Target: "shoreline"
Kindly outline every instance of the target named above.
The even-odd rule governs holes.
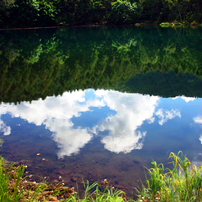
[[[116,27],[123,26],[137,26],[135,27],[144,26],[152,26],[169,27],[200,27],[202,24],[196,23],[197,24],[187,23],[174,23],[170,22],[169,25],[170,26],[161,26],[162,23],[165,23],[163,22],[161,23],[144,23],[126,24],[101,24],[83,25],[65,25],[59,26],[61,25],[56,26],[38,27],[23,27],[5,28],[0,28],[0,31],[13,30],[28,30],[45,29],[56,29],[63,28],[80,27],[103,27],[118,26]]]
[[[192,165],[188,158],[180,151],[176,154],[170,152],[169,158],[172,158],[173,169],[168,172],[165,169],[163,164],[158,164],[154,161],[151,163],[152,167],[148,171],[150,178],[147,182],[147,186],[142,185],[141,189],[136,189],[138,194],[136,199],[127,198],[124,192],[108,185],[107,179],[104,179],[101,183],[95,182],[90,185],[88,181],[83,183],[85,188],[84,194],[79,195],[79,192],[74,191],[74,188],[63,186],[62,182],[55,185],[43,181],[38,183],[25,180],[24,174],[25,166],[23,165],[17,165],[5,166],[5,161],[0,155],[0,180],[2,188],[0,191],[0,200],[3,201],[33,201],[57,201],[61,202],[70,201],[75,202],[84,201],[88,202],[101,201],[105,202],[109,201],[114,202],[128,202],[126,201],[135,202],[142,202],[144,201],[149,202],[154,201],[158,202],[163,201],[185,201],[193,199],[196,201],[201,201],[202,197],[201,185],[202,167],[198,166]]]

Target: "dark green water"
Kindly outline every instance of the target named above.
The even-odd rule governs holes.
[[[12,31],[0,31],[0,136],[4,141],[0,154],[9,160],[22,162],[28,164],[28,172],[35,175],[34,180],[38,180],[47,175],[50,181],[62,177],[67,185],[74,186],[78,183],[81,188],[83,179],[92,182],[106,178],[111,181],[111,185],[122,189],[130,194],[134,186],[140,186],[139,180],[144,180],[144,166],[149,167],[152,160],[165,163],[170,152],[177,152],[181,150],[197,165],[201,164],[202,158],[202,137],[201,133],[202,121],[202,37],[201,28],[194,29],[186,28],[173,29],[154,27],[91,27],[56,29]],[[43,157],[49,161],[42,161]],[[37,156],[38,152],[42,156]]]

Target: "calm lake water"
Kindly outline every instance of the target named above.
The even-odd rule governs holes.
[[[168,157],[170,152],[183,151],[194,164],[201,165],[202,159],[202,64],[202,29],[181,28],[175,29],[152,27],[131,27],[94,27],[36,30],[0,31],[0,38],[0,136],[4,141],[0,154],[8,160],[21,162],[28,165],[27,172],[35,175],[29,180],[40,180],[47,176],[50,181],[59,180],[61,176],[66,185],[76,187],[76,182],[80,188],[83,180],[92,182],[107,179],[112,186],[124,190],[129,196],[135,187],[140,186],[140,180],[145,181],[145,167],[149,167],[152,160],[169,165]]]

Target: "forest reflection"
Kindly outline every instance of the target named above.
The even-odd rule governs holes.
[[[138,93],[171,97],[180,95],[184,95],[188,97],[202,97],[202,83],[201,79],[202,73],[202,48],[200,45],[202,41],[201,28],[195,29],[170,29],[142,27],[88,27],[72,28],[40,30],[6,31],[0,31],[0,102],[16,102],[36,100],[40,98],[44,99],[48,96],[56,95],[61,95],[66,91],[75,91],[73,90],[92,88],[96,89],[100,88],[111,89],[133,93]]]

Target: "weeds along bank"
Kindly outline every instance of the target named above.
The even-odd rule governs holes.
[[[186,22],[190,23],[194,21],[198,23],[202,23],[202,1],[190,0],[177,0],[173,1],[167,0],[115,0],[63,0],[56,0],[52,1],[44,0],[1,0],[0,5],[0,28],[25,27],[35,27],[59,26],[63,25],[67,26],[74,25],[117,24],[133,24],[142,22],[147,23],[153,23],[170,22],[176,20],[179,22]]]
[[[107,180],[104,180],[104,189],[102,184],[95,182],[90,186],[88,182],[84,183],[85,188],[85,192],[79,196],[78,192],[74,188],[64,187],[61,182],[57,184],[48,184],[45,182],[29,182],[29,176],[24,176],[24,172],[25,166],[16,164],[8,165],[2,157],[0,159],[0,182],[1,186],[0,191],[0,201],[66,201],[121,201],[136,201],[126,197],[123,191],[115,190],[108,184]],[[183,155],[181,151],[178,154],[170,153],[169,157],[172,161],[173,167],[172,169],[165,169],[163,164],[158,165],[155,161],[151,163],[151,168],[148,169],[149,177],[146,181],[146,186],[142,185],[142,189],[137,191],[137,202],[148,201],[202,201],[202,166],[191,165],[191,163],[187,157]]]

